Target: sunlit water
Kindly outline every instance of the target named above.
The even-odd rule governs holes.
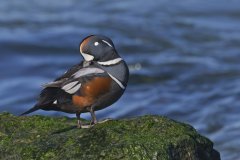
[[[150,114],[164,115],[170,118],[191,124],[202,134],[210,138],[214,143],[215,147],[221,154],[222,159],[232,160],[238,159],[240,154],[240,109],[239,105],[240,91],[240,26],[240,2],[236,0],[213,0],[209,1],[195,0],[188,0],[182,1],[176,0],[146,1],[140,0],[124,1],[117,1],[97,0],[86,3],[77,0],[49,1],[45,0],[41,1],[12,0],[0,2],[0,83],[0,111],[7,111],[17,115],[34,105],[42,84],[52,80],[63,73],[68,68],[81,60],[78,48],[80,40],[90,34],[103,34],[112,38],[118,51],[129,65],[131,72],[129,85],[123,97],[115,104],[104,110],[97,112],[98,118],[122,118]],[[38,111],[34,114],[53,115],[59,115],[63,113]],[[88,114],[84,114],[84,118],[89,118]]]

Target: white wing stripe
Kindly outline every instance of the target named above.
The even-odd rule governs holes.
[[[69,90],[66,91],[67,93],[72,94],[76,93],[79,89],[81,86],[81,84],[79,84],[75,86]]]
[[[63,86],[62,89],[66,91],[69,90],[75,86],[78,82],[79,81],[75,81],[70,83],[69,83]]]
[[[91,74],[104,73],[104,70],[97,68],[84,68],[82,69],[81,69],[74,74],[74,78],[78,78],[83,76],[86,75]]]

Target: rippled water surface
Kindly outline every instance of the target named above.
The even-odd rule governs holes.
[[[210,138],[214,143],[217,150],[221,152],[222,159],[233,160],[238,159],[240,155],[240,108],[239,104],[240,92],[240,6],[240,1],[234,0],[213,0],[209,1],[195,0],[167,0],[151,1],[135,0],[129,1],[125,0],[119,1],[95,0],[86,2],[76,0],[50,1],[44,0],[38,1],[13,0],[0,2],[0,89],[0,111],[8,111],[16,115],[24,111],[33,105],[41,89],[40,85],[47,82],[64,73],[66,69],[81,60],[78,48],[80,40],[90,34],[103,34],[112,38],[118,51],[129,65],[131,72],[130,84],[121,100],[107,109],[97,112],[98,118],[121,118],[149,114],[155,114],[164,115],[182,122],[190,123],[202,134]],[[58,115],[63,113],[38,111],[34,114],[53,115]],[[83,116],[89,118],[88,113]]]

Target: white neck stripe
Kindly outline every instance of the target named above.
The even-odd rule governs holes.
[[[108,74],[119,86],[123,89],[125,89],[125,86],[116,78],[109,73]]]
[[[103,65],[111,65],[119,63],[121,60],[122,62],[122,58],[117,58],[115,59],[103,62],[98,62],[98,64]]]

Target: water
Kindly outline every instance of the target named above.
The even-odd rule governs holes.
[[[239,159],[240,147],[240,120],[239,116],[240,112],[239,102],[240,94],[240,65],[239,61],[240,51],[240,2],[236,0],[213,0],[209,1],[195,0],[185,0],[184,2],[176,0],[145,1],[141,0],[124,1],[117,1],[97,0],[86,3],[75,0],[51,1],[44,0],[40,1],[14,0],[9,1],[1,0],[0,5],[0,79],[0,100],[0,111],[7,111],[17,115],[26,110],[34,104],[37,96],[41,89],[41,85],[64,73],[66,69],[81,60],[78,49],[80,40],[90,34],[103,34],[112,38],[118,51],[130,66],[131,76],[128,88],[121,100],[107,109],[97,112],[98,118],[122,118],[150,114],[164,115],[177,120],[191,124],[202,134],[210,138],[214,143],[216,149],[221,152],[222,159],[231,160]],[[51,115],[61,115],[63,113],[38,111],[34,114]],[[84,114],[84,118],[89,118],[88,114]]]

